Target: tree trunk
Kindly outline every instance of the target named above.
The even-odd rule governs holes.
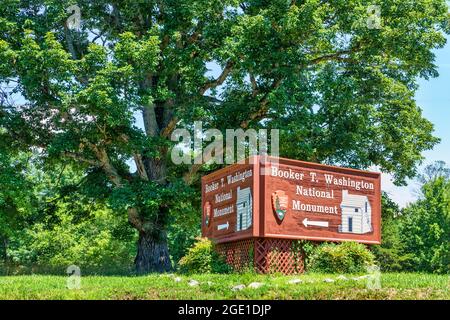
[[[7,255],[7,251],[9,242],[7,237],[5,236],[0,236],[0,258],[5,262],[7,262],[8,259]]]
[[[139,235],[137,255],[135,259],[135,266],[138,274],[144,274],[154,272],[161,273],[171,271],[172,267],[171,261],[168,250],[167,238],[165,234],[156,238],[154,234],[140,232]]]
[[[139,235],[137,255],[135,259],[135,266],[138,274],[144,274],[152,272],[156,272],[160,273],[172,270],[172,266],[168,248],[166,229],[169,211],[166,204],[161,203],[156,216],[153,216],[150,221],[145,218],[145,212],[140,212],[138,208],[128,208],[128,221],[138,230]],[[166,164],[164,160],[144,157],[142,163],[145,170],[145,177],[151,181],[156,182],[164,189],[166,182]]]

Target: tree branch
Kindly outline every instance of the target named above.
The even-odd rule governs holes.
[[[170,135],[171,135],[177,124],[179,120],[177,117],[173,117],[169,122],[167,126],[161,131],[161,137],[166,137],[166,138]]]
[[[207,82],[200,90],[200,94],[202,95],[209,89],[214,88],[222,84],[226,79],[231,72],[234,65],[234,62],[230,61],[228,61],[225,66],[225,67],[220,75],[217,79],[210,81]]]
[[[205,156],[207,157],[203,157],[205,155],[200,155],[204,158],[202,158],[202,164],[194,164],[190,167],[189,171],[184,174],[183,179],[185,183],[189,185],[193,183],[194,181],[194,177],[197,173],[202,167],[204,163],[208,163],[213,157],[212,153],[209,154]],[[223,157],[225,152],[226,152],[230,151],[228,149],[224,150],[223,147],[220,152],[216,154],[213,156],[218,156]]]
[[[128,214],[128,220],[132,226],[133,225],[138,231],[143,231],[143,226],[142,219],[140,218],[138,210],[135,208],[130,208],[127,210]]]
[[[135,151],[133,151],[133,156],[136,166],[138,174],[142,180],[148,181],[150,179],[149,178],[145,169],[144,163],[141,154]],[[129,141],[129,137],[125,134],[121,134],[120,137],[125,143],[128,143]]]
[[[360,46],[359,44],[354,47],[354,48],[346,50],[339,51],[334,53],[323,55],[319,57],[313,59],[309,61],[308,65],[312,65],[321,63],[322,62],[331,60],[342,61],[347,61],[350,59],[342,56],[347,55],[355,52],[359,50]]]
[[[104,148],[100,148],[86,139],[82,142],[86,145],[93,151],[97,158],[99,163],[98,165],[104,170],[107,176],[110,180],[116,187],[120,187],[123,185],[122,180],[115,167],[112,165],[108,155],[105,149]]]
[[[74,152],[64,151],[63,154],[63,156],[76,160],[82,162],[95,166],[99,166],[101,165],[99,161],[91,159],[86,158],[79,154]]]
[[[282,81],[281,77],[280,79],[274,81],[271,86],[270,89],[264,96],[260,101],[260,108],[255,112],[251,114],[250,115],[247,120],[242,121],[240,125],[241,128],[246,129],[250,123],[252,121],[264,118],[267,114],[268,110],[268,101],[269,103],[268,97],[270,93],[279,88],[282,82]]]
[[[257,96],[258,92],[258,89],[257,82],[255,77],[251,72],[249,76],[250,77],[250,81],[252,88],[252,96],[253,98]]]
[[[151,104],[151,105],[143,107],[143,120],[146,133],[149,137],[154,137],[158,135],[159,129],[156,119],[155,108],[154,104]]]
[[[64,28],[65,35],[66,41],[67,46],[73,60],[77,60],[77,55],[74,44],[73,38],[71,32],[68,27],[66,21]]]
[[[260,108],[255,112],[250,115],[248,119],[241,122],[240,127],[244,129],[247,128],[251,121],[259,120],[263,118],[267,115],[268,109],[267,105],[268,103],[268,97],[269,93],[277,89],[281,84],[282,80],[281,78],[275,81],[274,81],[271,87],[271,90],[268,91],[260,101]],[[358,44],[356,47],[348,50],[345,50],[334,53],[321,56],[314,59],[309,62],[309,65],[316,64],[326,61],[333,60],[343,61],[347,61],[350,59],[343,56],[357,51],[360,47]],[[250,80],[252,85],[253,91],[253,96],[256,96],[256,82],[254,77],[250,74]]]
[[[146,171],[145,168],[141,154],[135,153],[134,152],[133,156],[137,169],[137,171],[141,179],[148,181],[149,179]]]

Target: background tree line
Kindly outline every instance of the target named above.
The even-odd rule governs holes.
[[[410,271],[444,273],[450,273],[450,169],[441,161],[426,167],[423,173],[419,175],[417,179],[420,184],[419,199],[415,202],[402,209],[385,194],[383,195],[382,226],[382,246],[373,246],[373,251],[383,271]]]

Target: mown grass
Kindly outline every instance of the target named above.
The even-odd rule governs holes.
[[[167,274],[129,277],[103,276],[87,276],[81,278],[81,289],[67,289],[67,276],[44,276],[40,275],[24,276],[12,276],[0,277],[0,299],[446,299],[450,299],[450,277],[443,275],[417,274],[403,274],[387,273],[381,275],[381,289],[368,289],[368,280],[363,278],[356,280],[354,275],[346,275],[347,280],[339,280],[337,275],[315,274],[308,274],[297,276],[241,274],[227,275],[194,275],[188,276]],[[236,285],[243,284],[247,286],[253,282],[263,283],[262,287],[255,289],[247,288],[240,290],[232,290]],[[199,285],[193,287],[188,285],[191,279],[198,281]],[[302,283],[294,284],[287,283],[293,279],[301,279]],[[333,279],[335,282],[325,282],[325,279]],[[175,281],[175,277],[180,277],[181,281]]]

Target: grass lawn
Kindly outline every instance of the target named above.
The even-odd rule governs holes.
[[[86,276],[81,278],[81,288],[76,290],[66,289],[67,277],[63,276],[44,276],[40,275],[24,276],[12,276],[0,277],[0,299],[450,299],[450,277],[443,275],[417,274],[403,274],[387,273],[381,275],[381,289],[367,289],[367,278],[358,278],[353,275],[346,275],[346,279],[340,278],[336,275],[308,274],[297,276],[241,274],[229,275],[194,275],[190,276],[174,275],[156,275],[129,277],[113,276],[109,277],[99,276]],[[264,284],[257,289],[247,287],[240,290],[232,290],[236,286],[242,284],[247,286],[253,282],[259,282]],[[195,286],[189,286],[189,280],[195,280],[200,283]],[[290,284],[289,280],[300,279],[300,283]]]

